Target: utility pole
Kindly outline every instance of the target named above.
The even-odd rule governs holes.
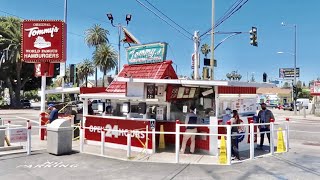
[[[199,46],[200,44],[199,31],[195,31],[194,34],[193,41],[194,39],[194,79],[197,80],[199,79]]]
[[[210,80],[214,80],[214,14],[215,0],[212,0],[212,23],[211,38],[211,51],[210,66],[211,71],[210,76]]]
[[[61,63],[60,64],[60,76],[62,76],[61,85],[63,89],[65,85],[65,76],[66,64],[67,63],[63,62]],[[67,23],[67,0],[64,0],[64,22],[66,26]],[[62,102],[64,102],[65,96],[66,95],[62,93]],[[64,27],[67,28],[67,26]],[[65,43],[66,45],[68,44],[66,43]]]
[[[297,72],[296,71],[297,66],[296,68],[297,54],[297,26],[298,25],[294,24],[294,32],[295,30],[294,37],[294,85],[297,86],[296,75]],[[294,102],[294,115],[297,115],[296,98],[297,98],[295,93]]]

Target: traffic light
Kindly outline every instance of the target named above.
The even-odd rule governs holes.
[[[293,98],[296,99],[297,99],[298,94],[298,90],[296,85],[293,85]]]
[[[251,39],[250,44],[257,47],[258,46],[257,37],[257,28],[256,27],[252,27],[252,29],[250,31],[250,41]]]
[[[54,77],[58,76],[60,73],[60,63],[54,63]]]
[[[76,82],[75,83],[76,73],[75,64],[70,64],[70,83],[75,84]]]
[[[207,67],[203,67],[203,79],[205,80],[209,79],[209,68]]]
[[[267,82],[267,74],[265,73],[263,73],[263,82]]]

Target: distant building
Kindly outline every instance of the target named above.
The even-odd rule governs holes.
[[[292,101],[292,91],[293,90],[289,89],[282,88],[276,87],[272,88],[259,88],[257,89],[258,101],[260,103],[262,102],[275,104],[276,103],[285,104],[283,103],[288,103]],[[274,101],[279,101],[277,102]]]

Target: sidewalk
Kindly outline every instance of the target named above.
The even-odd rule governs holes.
[[[313,115],[308,114],[307,113],[306,118],[304,118],[303,113],[298,114],[300,113],[298,112],[297,111],[297,115],[275,115],[275,119],[284,120],[287,118],[289,118],[289,122],[291,120],[304,120],[319,121],[320,123],[320,117]]]

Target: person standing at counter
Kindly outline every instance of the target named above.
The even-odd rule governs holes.
[[[272,112],[266,108],[266,104],[265,103],[261,103],[261,109],[258,114],[258,123],[270,123],[270,119],[274,119],[274,116]],[[267,131],[270,131],[270,126],[268,125],[261,125],[260,127],[259,125],[260,135],[260,146],[257,148],[261,150],[263,149],[264,139],[265,132],[266,132],[268,139],[270,145],[270,132]]]
[[[196,114],[194,113],[195,109],[195,106],[191,105],[190,108],[190,112],[186,115],[185,124],[189,124],[186,127],[186,133],[197,133],[197,128],[193,126],[189,126],[189,125],[193,124],[197,124],[198,122],[198,118]],[[180,153],[184,154],[186,146],[187,141],[191,138],[190,153],[193,154],[195,150],[195,135],[184,134],[182,143]]]
[[[237,135],[239,131],[237,130],[241,127],[237,126],[232,126],[231,130],[231,134],[233,135],[231,139],[231,146],[232,144],[231,152],[233,157],[239,160],[240,160],[240,157],[238,147],[238,137]],[[241,118],[240,120],[238,112],[237,110],[233,110],[233,116],[230,121],[231,121],[232,124],[241,124]]]
[[[231,113],[231,109],[227,107],[226,110],[226,114],[224,115],[222,120],[223,120],[222,124],[225,125],[227,124],[227,120],[228,121],[232,118]]]
[[[88,104],[88,114],[90,115],[94,115],[94,112],[92,107],[92,103],[89,99]]]

